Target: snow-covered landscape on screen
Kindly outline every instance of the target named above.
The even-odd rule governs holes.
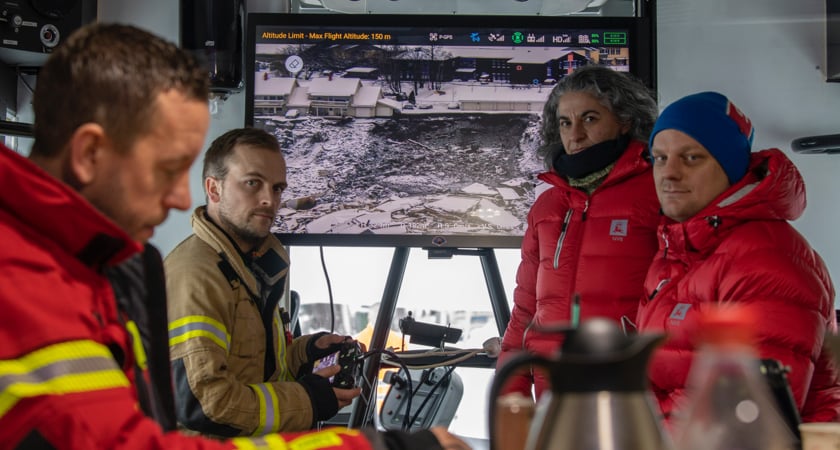
[[[273,231],[282,233],[389,234],[427,234],[438,235],[461,234],[522,235],[525,229],[527,212],[534,199],[535,174],[542,169],[535,152],[538,142],[538,116],[525,114],[453,114],[405,114],[389,118],[361,118],[342,120],[319,117],[266,120],[261,125],[277,136],[284,150],[289,187],[284,194],[284,201],[312,197],[315,205],[309,209],[280,208]],[[311,205],[310,198],[296,202]]]
[[[278,212],[273,231],[284,234],[332,235],[352,236],[361,235],[468,236],[500,236],[516,246],[527,225],[527,213],[535,198],[536,175],[544,169],[538,155],[540,118],[543,107],[557,79],[579,66],[607,56],[597,48],[560,46],[386,46],[324,43],[300,45],[279,44],[257,44],[254,72],[252,115],[254,125],[272,132],[280,142],[287,160],[288,189],[283,196],[288,202]],[[613,68],[626,71],[625,64]]]

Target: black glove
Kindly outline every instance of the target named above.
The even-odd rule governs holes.
[[[338,411],[338,401],[329,379],[325,378],[313,373],[309,373],[301,377],[297,380],[305,389],[309,395],[313,410],[313,419],[315,422],[329,419],[336,415]],[[314,428],[315,423],[311,424]]]
[[[332,344],[325,349],[321,349],[316,346],[316,341],[321,337],[331,333],[325,332],[320,332],[312,335],[307,344],[306,351],[308,362],[314,362],[322,358],[339,351],[343,343],[344,342]],[[352,338],[347,335],[346,340],[352,340]]]

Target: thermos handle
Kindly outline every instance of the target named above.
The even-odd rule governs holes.
[[[494,425],[497,412],[497,401],[500,395],[502,388],[509,377],[524,366],[540,366],[550,371],[551,361],[543,357],[523,352],[515,355],[501,366],[497,368],[490,390],[488,433],[490,444],[489,450],[499,450],[497,447],[497,440],[494,434]]]

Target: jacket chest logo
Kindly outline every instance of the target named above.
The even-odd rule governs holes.
[[[669,324],[673,326],[679,325],[686,317],[688,312],[692,305],[688,303],[677,303],[674,307],[669,317]]]
[[[609,232],[609,235],[613,237],[613,240],[622,241],[624,236],[625,238],[628,233],[628,219],[615,219],[611,221]]]

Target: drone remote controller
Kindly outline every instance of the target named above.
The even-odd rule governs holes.
[[[342,389],[351,389],[355,387],[357,378],[361,376],[362,368],[362,358],[363,354],[360,346],[355,342],[345,342],[338,353],[338,359],[337,363],[340,367],[340,371],[334,376],[332,383],[334,387]]]

